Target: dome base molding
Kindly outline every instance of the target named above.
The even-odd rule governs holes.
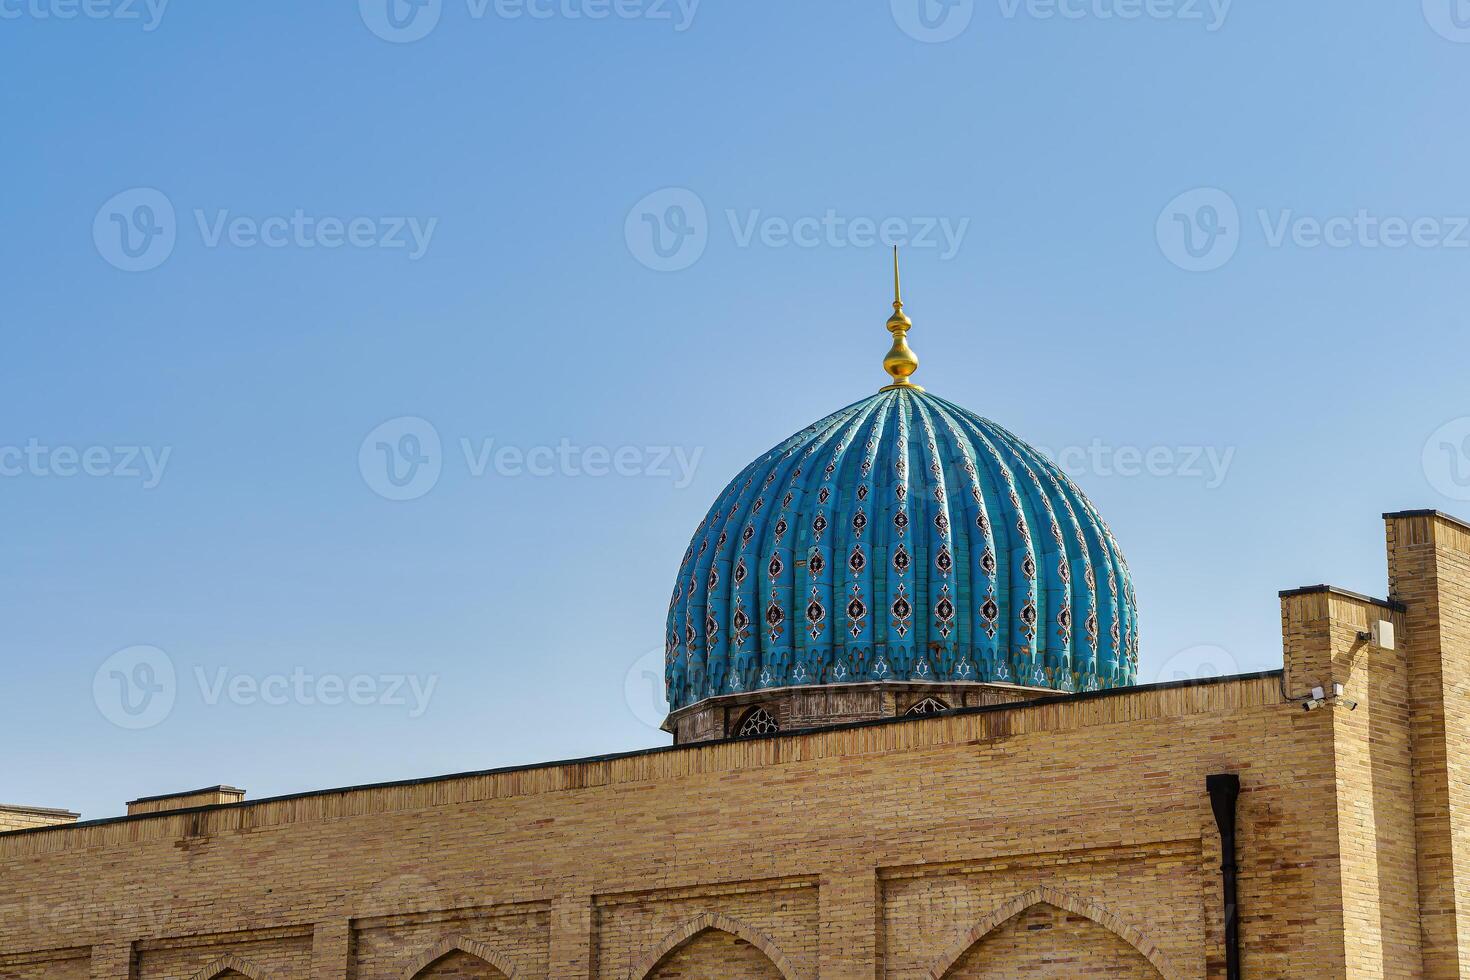
[[[676,746],[739,737],[743,721],[760,708],[773,718],[780,730],[787,732],[903,716],[928,698],[947,708],[976,707],[1024,701],[1057,694],[1054,689],[988,682],[957,682],[943,683],[890,681],[829,684],[738,693],[709,698],[669,714],[662,727],[673,735]]]

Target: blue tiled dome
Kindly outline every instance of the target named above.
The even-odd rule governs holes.
[[[879,681],[1004,682],[1072,691],[1129,685],[1135,680],[1137,652],[1136,606],[1127,567],[1113,536],[1088,500],[1054,464],[1005,429],[915,386],[900,386],[853,404],[791,437],[746,467],[723,491],[693,537],[674,590],[667,626],[666,683],[671,711],[714,696],[805,685]]]

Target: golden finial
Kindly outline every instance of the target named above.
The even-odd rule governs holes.
[[[918,359],[907,343],[906,336],[912,325],[910,318],[904,313],[900,292],[898,248],[894,245],[894,291],[893,312],[886,325],[893,336],[893,344],[884,359],[884,368],[894,380],[891,384],[885,386],[879,391],[887,391],[900,388],[905,388],[922,391],[921,387],[912,383],[908,378],[918,369]]]

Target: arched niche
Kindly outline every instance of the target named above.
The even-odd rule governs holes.
[[[460,936],[445,939],[417,956],[403,974],[403,980],[520,980],[510,961],[484,944]]]
[[[628,973],[629,980],[663,980],[677,976],[684,980],[726,980],[734,976],[756,980],[803,980],[795,968],[769,937],[757,929],[726,915],[707,913],[695,917],[666,934]]]
[[[1024,975],[1042,980],[1068,980],[1085,970],[1104,971],[1100,974],[1132,980],[1176,980],[1180,975],[1153,942],[1135,927],[1088,900],[1044,886],[1029,890],[1001,904],[957,937],[932,964],[927,974],[934,980],[978,980],[982,978]]]

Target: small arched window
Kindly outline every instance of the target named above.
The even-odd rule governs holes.
[[[905,716],[920,716],[936,714],[950,710],[948,705],[937,699],[930,697],[925,697],[912,705],[904,712]]]
[[[737,731],[737,736],[742,738],[769,734],[779,732],[779,726],[775,718],[763,707],[757,707],[750,710],[742,719]]]

